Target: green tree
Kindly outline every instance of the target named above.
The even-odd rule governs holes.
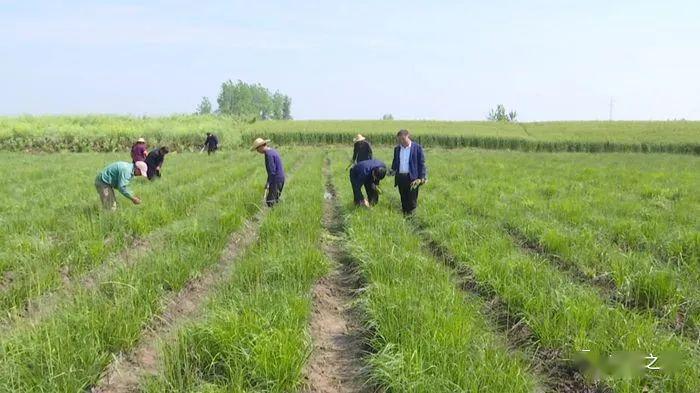
[[[290,97],[286,95],[284,95],[282,103],[282,119],[285,120],[292,120],[291,111],[291,105],[292,101]]]
[[[248,84],[239,80],[235,83],[229,79],[221,85],[221,90],[217,99],[219,106],[219,113],[224,114],[251,118],[249,117],[257,118],[262,120],[291,118],[290,108],[291,104],[289,97],[278,92],[271,94],[269,90],[260,84]]]
[[[394,118],[392,114],[391,113],[387,113],[382,116],[382,120],[394,120]]]
[[[503,104],[499,104],[495,109],[491,109],[488,114],[487,119],[491,121],[496,121],[515,122],[517,119],[517,112],[513,110],[507,112]]]
[[[210,100],[205,96],[206,97],[202,97],[202,100],[198,106],[196,110],[196,114],[201,115],[211,114],[212,110],[212,108]]]

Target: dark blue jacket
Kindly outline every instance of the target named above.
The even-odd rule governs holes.
[[[351,184],[356,185],[361,185],[372,179],[372,171],[376,168],[382,167],[386,168],[386,165],[381,161],[374,159],[368,159],[370,160],[359,161],[350,171],[350,176]]]
[[[412,140],[410,151],[409,164],[409,176],[411,181],[418,179],[427,179],[424,154],[422,146]],[[393,159],[391,169],[398,175],[400,161],[400,152],[401,146],[397,145],[394,150]],[[398,185],[398,176],[395,179],[395,185]]]
[[[275,184],[284,183],[285,179],[285,173],[281,158],[278,152],[274,149],[270,148],[271,149],[266,150],[264,155],[265,157],[265,164],[268,177],[267,178],[267,184]]]

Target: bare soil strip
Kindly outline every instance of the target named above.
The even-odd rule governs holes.
[[[219,283],[227,278],[231,273],[236,261],[248,247],[257,240],[259,228],[266,211],[262,210],[244,224],[242,228],[235,232],[232,236],[218,263],[196,278],[192,279],[182,290],[166,299],[166,307],[163,313],[153,320],[150,326],[142,334],[138,344],[128,353],[119,355],[105,371],[104,375],[90,392],[96,393],[137,392],[144,376],[156,374],[159,369],[159,357],[158,344],[161,339],[169,337],[185,322],[191,320],[199,314],[204,303],[212,292],[217,288]]]
[[[305,392],[360,392],[373,390],[364,383],[362,358],[365,341],[359,313],[352,305],[354,295],[361,286],[359,276],[355,271],[355,263],[344,246],[342,238],[344,231],[343,220],[329,172],[327,160],[323,171],[326,178],[326,187],[323,223],[327,233],[322,240],[323,250],[332,264],[332,271],[317,282],[313,290],[313,310],[310,327],[314,348],[304,373],[307,378]]]
[[[565,360],[560,350],[555,348],[545,348],[540,345],[536,336],[522,317],[509,310],[507,306],[492,289],[480,283],[476,280],[472,271],[465,265],[458,262],[454,254],[435,240],[413,216],[409,220],[413,226],[416,233],[422,238],[426,248],[439,260],[453,271],[455,275],[460,288],[471,295],[477,296],[485,301],[486,305],[483,312],[498,332],[504,336],[510,348],[522,351],[530,356],[530,363],[533,367],[533,372],[544,377],[542,390],[550,392],[564,392],[605,393],[610,392],[609,388],[602,384],[590,384],[574,366]]]

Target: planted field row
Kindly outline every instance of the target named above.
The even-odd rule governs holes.
[[[620,305],[611,305],[591,286],[576,283],[541,257],[523,251],[504,229],[499,221],[492,218],[473,215],[468,206],[448,203],[459,197],[459,191],[454,189],[444,193],[427,193],[420,217],[436,242],[453,253],[458,262],[471,271],[476,281],[496,294],[507,306],[510,312],[520,316],[544,347],[560,350],[560,358],[575,359],[586,351],[591,351],[602,359],[612,356],[620,358],[625,353],[632,354],[626,360],[633,375],[623,379],[624,369],[602,368],[611,374],[598,376],[616,391],[640,391],[645,388],[659,391],[696,392],[700,385],[700,377],[696,366],[700,360],[695,342],[680,338],[661,326],[653,315],[635,313]],[[643,369],[644,357],[650,354],[658,356],[658,364],[664,371]]]
[[[437,194],[460,201],[470,213],[495,219],[514,239],[533,251],[554,259],[554,263],[596,285],[613,292],[612,296],[632,307],[652,310],[663,319],[668,327],[697,338],[700,318],[700,302],[698,280],[700,276],[700,198],[694,190],[700,187],[696,174],[700,168],[700,162],[693,158],[673,160],[669,157],[627,158],[627,164],[634,162],[634,169],[617,166],[619,156],[594,159],[583,155],[572,162],[555,156],[545,161],[525,156],[511,157],[501,154],[474,154],[470,157],[457,157],[448,151],[433,162],[432,170],[446,175],[436,177],[434,184]],[[450,170],[458,162],[466,162],[462,170]]]
[[[175,340],[164,345],[164,365],[161,375],[150,380],[146,390],[155,392],[170,391],[184,392],[195,391],[265,391],[284,392],[296,390],[303,385],[302,369],[311,349],[311,342],[306,329],[311,307],[310,293],[313,283],[327,271],[327,261],[319,248],[323,202],[323,178],[321,174],[322,154],[313,154],[299,169],[287,191],[283,202],[270,211],[260,229],[259,241],[236,264],[226,284],[221,287],[205,310],[205,317],[182,329]]]
[[[561,140],[537,140],[526,136],[519,137],[483,136],[466,135],[426,134],[414,133],[414,140],[427,147],[458,148],[472,147],[481,149],[500,150],[512,150],[530,152],[575,152],[598,153],[614,152],[637,153],[670,153],[700,155],[700,143],[695,142],[677,143],[655,142],[620,142],[608,140],[597,141],[565,139]],[[357,131],[341,132],[331,131],[325,132],[321,131],[317,132],[297,131],[292,129],[283,131],[267,131],[262,134],[278,143],[288,145],[349,145]],[[396,141],[395,136],[398,129],[383,133],[377,133],[369,136],[369,140],[376,145],[394,145]],[[245,142],[251,140],[260,135],[261,131],[244,131],[241,135],[241,140]]]
[[[132,347],[139,338],[142,328],[163,309],[165,294],[179,290],[192,277],[217,262],[230,234],[259,208],[260,198],[259,178],[247,176],[237,178],[235,187],[229,183],[224,191],[214,193],[209,197],[192,200],[197,204],[197,213],[176,221],[162,230],[162,241],[146,246],[145,251],[136,261],[121,261],[106,271],[91,285],[74,287],[70,293],[61,293],[59,309],[37,321],[17,321],[12,330],[0,338],[0,391],[78,391],[93,385],[114,354]],[[226,179],[226,168],[221,168],[216,175]],[[197,188],[201,195],[207,195],[206,189]]]
[[[140,209],[131,207],[129,201],[119,196],[122,208],[114,214],[106,215],[99,211],[97,196],[92,187],[91,173],[81,173],[69,179],[59,179],[45,187],[30,189],[25,199],[38,201],[33,208],[25,213],[20,209],[9,214],[6,226],[13,229],[3,237],[5,246],[0,270],[5,278],[0,293],[0,307],[3,311],[13,313],[22,308],[26,301],[77,277],[87,270],[102,263],[109,257],[137,244],[153,242],[152,247],[161,244],[156,235],[170,224],[197,212],[203,201],[220,196],[229,183],[249,173],[253,167],[252,163],[237,166],[229,170],[224,170],[230,163],[220,159],[203,162],[192,170],[187,170],[185,160],[176,159],[169,163],[173,176],[154,183],[139,184],[140,180],[134,181],[134,189],[144,197],[144,206]],[[212,182],[208,175],[213,171],[220,174],[218,182]],[[45,195],[49,196],[44,203],[39,203]]]
[[[461,292],[455,279],[431,254],[401,215],[392,200],[391,205],[384,202],[370,211],[360,209],[348,211],[347,224],[348,240],[352,254],[358,263],[358,271],[366,285],[359,300],[370,334],[368,340],[372,351],[367,360],[371,384],[390,391],[408,392],[498,391],[519,392],[533,391],[542,381],[533,373],[522,353],[512,352],[507,348],[506,339],[498,334],[482,312],[486,307],[482,299]],[[352,194],[346,185],[345,159],[336,160],[334,175],[344,206],[351,207]]]

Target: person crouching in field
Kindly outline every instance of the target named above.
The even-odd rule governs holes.
[[[351,166],[365,160],[370,160],[373,158],[373,154],[371,146],[364,136],[358,134],[353,140],[354,143],[353,148],[353,156],[351,160]]]
[[[380,181],[385,177],[387,171],[384,163],[378,160],[371,159],[359,162],[350,169],[350,180],[354,197],[355,205],[368,207],[376,205],[378,203],[380,191],[379,186]],[[366,200],[362,193],[363,185],[367,196]]]
[[[417,203],[419,187],[426,182],[426,172],[424,152],[421,146],[410,139],[410,133],[406,130],[401,129],[397,134],[398,145],[395,147],[391,169],[391,173],[396,175],[395,180],[395,187],[398,187],[400,195],[403,213],[406,215],[412,214],[417,207]]]
[[[147,176],[150,181],[154,180],[156,176],[161,178],[161,169],[164,162],[165,155],[169,153],[168,147],[163,146],[148,153],[145,162],[148,168]]]
[[[95,180],[95,186],[101,200],[104,209],[114,211],[117,207],[114,190],[115,188],[122,194],[129,199],[135,204],[140,204],[141,200],[136,196],[127,187],[133,177],[138,176],[146,177],[148,170],[147,164],[142,161],[131,164],[127,162],[116,162],[109,165],[102,170],[97,176]]]
[[[132,145],[131,153],[132,163],[140,161],[145,161],[148,154],[145,138],[139,138],[134,145]]]
[[[279,200],[284,186],[285,178],[285,174],[282,160],[278,152],[274,149],[269,147],[268,144],[271,141],[260,138],[256,138],[250,151],[254,150],[265,156],[265,163],[267,174],[267,180],[265,188],[265,200],[268,207],[274,206]]]

